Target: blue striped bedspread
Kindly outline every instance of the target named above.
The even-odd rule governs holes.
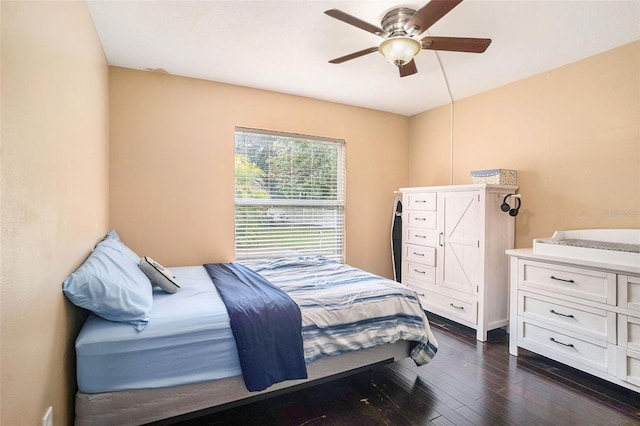
[[[396,282],[320,256],[300,256],[245,264],[284,291],[299,305],[302,313],[302,328],[305,362],[309,363],[323,356],[334,355],[403,340],[416,342],[411,352],[411,357],[417,365],[426,364],[436,355],[438,345],[430,329],[428,321],[415,292],[406,286]]]

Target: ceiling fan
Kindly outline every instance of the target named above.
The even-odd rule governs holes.
[[[481,38],[439,37],[428,36],[421,39],[415,38],[419,36],[459,4],[463,0],[432,0],[424,6],[416,11],[406,7],[401,7],[393,9],[384,16],[381,22],[381,28],[371,24],[337,9],[326,10],[324,14],[379,36],[385,39],[378,47],[372,47],[331,60],[330,63],[338,64],[378,51],[391,63],[399,68],[400,78],[417,73],[417,69],[414,58],[422,49],[478,53],[483,53],[491,43],[491,39]]]

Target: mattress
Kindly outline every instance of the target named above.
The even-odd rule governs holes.
[[[181,286],[176,294],[169,294],[154,288],[154,301],[151,320],[143,332],[138,332],[129,324],[113,322],[91,315],[84,324],[76,340],[77,370],[78,387],[81,392],[88,393],[173,386],[231,377],[241,375],[236,345],[230,327],[229,318],[222,300],[205,269],[201,266],[170,268]]]
[[[135,426],[160,421],[158,424],[172,424],[182,419],[161,420],[183,415],[192,418],[188,413],[199,412],[213,412],[236,405],[260,399],[271,393],[278,393],[330,379],[364,368],[406,358],[409,352],[409,342],[398,342],[356,352],[351,352],[335,357],[326,357],[318,360],[308,366],[309,379],[280,382],[263,391],[257,392],[248,392],[240,376],[173,387],[149,389],[142,389],[94,394],[77,393],[75,403],[75,426]]]
[[[112,322],[90,315],[76,341],[78,389],[84,394],[170,387],[241,376],[242,372],[228,314],[221,297],[203,266],[170,268],[182,288],[175,294],[164,293],[161,289],[154,290],[154,303],[149,324],[140,333],[128,324]],[[320,358],[366,349],[403,340],[415,342],[410,355],[419,366],[427,362],[436,354],[437,346],[415,292],[404,285],[319,256],[301,256],[257,263],[247,265],[287,293],[301,308],[305,363],[310,363]]]

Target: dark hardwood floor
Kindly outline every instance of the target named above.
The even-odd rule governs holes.
[[[619,387],[532,353],[522,350],[518,358],[508,355],[508,336],[502,329],[490,332],[488,342],[483,343],[475,341],[475,331],[434,316],[429,316],[433,331],[439,343],[439,352],[430,364],[418,367],[409,359],[382,367],[375,371],[372,380],[369,373],[365,372],[258,402],[178,423],[183,426],[228,425],[431,425],[640,425],[640,394]]]

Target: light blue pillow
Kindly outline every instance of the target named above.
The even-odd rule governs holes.
[[[140,257],[132,250],[122,242],[118,234],[114,229],[109,232],[104,239],[112,239],[116,240],[121,243],[121,244],[118,250],[128,257],[137,264],[139,263]]]
[[[63,282],[63,292],[71,302],[78,306],[89,310],[107,320],[130,323],[139,331],[143,330],[148,323],[153,303],[152,288],[150,281],[138,266],[139,257],[118,239],[108,237],[99,243],[84,263]]]

